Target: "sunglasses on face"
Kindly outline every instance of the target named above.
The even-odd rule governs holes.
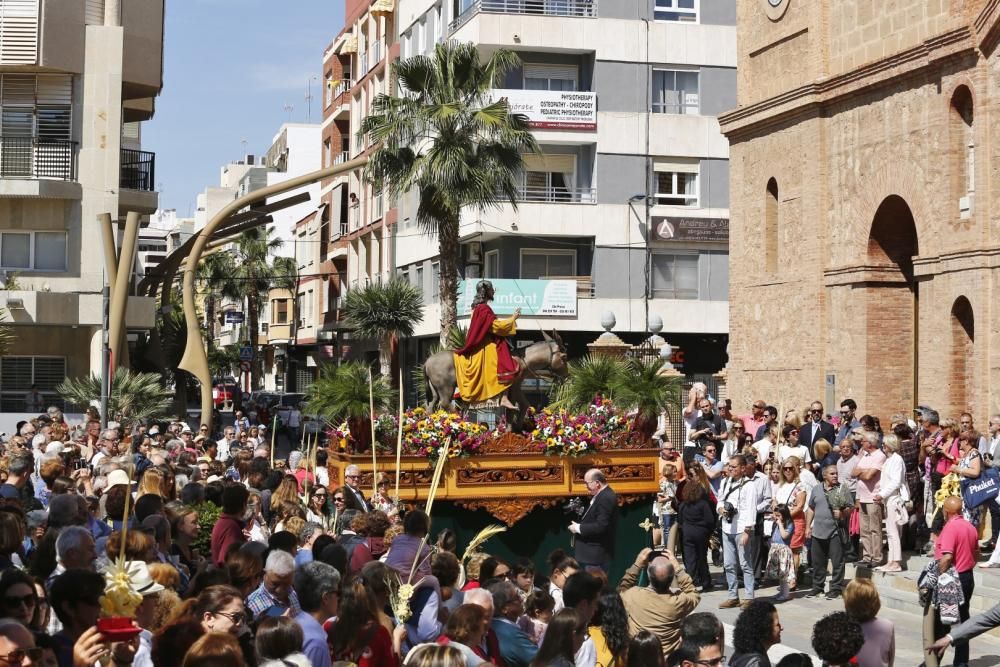
[[[217,615],[223,616],[229,619],[234,625],[239,626],[243,624],[246,618],[245,614],[243,612],[231,613],[221,612],[221,611],[217,613],[216,611]]]
[[[334,497],[334,499],[333,499],[335,503],[340,503],[344,502],[344,497],[340,496],[342,497]]]
[[[785,471],[794,471],[794,468],[792,467],[783,467],[782,470]]]
[[[5,655],[0,656],[0,660],[3,660],[12,665],[21,665],[26,658],[30,658],[33,663],[37,663],[43,659],[43,648],[30,648],[28,649],[16,649]]]
[[[822,414],[822,409],[812,409],[811,408],[810,413],[815,414]]]
[[[29,594],[24,596],[4,596],[3,601],[4,605],[9,608],[14,608],[21,605],[28,607],[34,606],[36,603],[36,596],[33,594]]]

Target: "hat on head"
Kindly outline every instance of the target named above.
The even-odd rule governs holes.
[[[123,470],[119,469],[113,471],[107,475],[108,484],[107,487],[109,489],[119,485],[124,485],[128,486],[130,483],[128,474]]]
[[[47,523],[48,517],[48,512],[45,510],[31,510],[26,515],[28,528],[33,529],[37,528]]]
[[[207,440],[207,436],[201,435],[199,435],[194,438],[193,442],[196,443],[203,442]]]
[[[193,432],[191,428],[188,424],[184,424],[181,429],[181,433],[191,433]]]
[[[125,565],[125,570],[128,575],[130,588],[144,597],[164,590],[164,587],[153,579],[150,574],[146,563],[141,561],[128,561]],[[105,573],[106,580],[109,587],[114,583],[114,575],[113,568],[109,568]]]
[[[148,431],[148,435],[157,435],[159,434],[159,430],[157,426],[152,426]]]

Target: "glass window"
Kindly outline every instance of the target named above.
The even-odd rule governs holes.
[[[689,299],[699,299],[698,276],[698,268],[699,256],[694,254],[676,254],[654,253],[651,260],[652,298]]]
[[[654,69],[652,81],[652,113],[687,114],[697,115],[700,109],[699,104],[699,75],[698,71],[674,70],[664,70]]]
[[[655,9],[654,18],[658,21],[698,22],[698,0],[655,0]]]
[[[699,203],[698,190],[698,174],[675,171],[656,171],[656,186],[655,201],[659,205],[697,207]]]
[[[576,250],[558,251],[525,249],[521,251],[520,279],[536,279],[572,277],[576,275]]]
[[[274,301],[275,311],[273,320],[275,324],[287,324],[289,315],[288,312],[288,300],[284,299],[279,299]]]
[[[424,272],[424,268],[421,266],[416,269],[415,276],[416,286],[421,292],[422,297],[425,295]]]
[[[431,290],[431,302],[435,303],[439,301],[440,291],[440,264],[436,262],[432,263]]]
[[[35,232],[35,241],[34,268],[40,271],[65,271],[67,267],[67,235],[63,232]]]
[[[0,267],[5,268],[22,268],[27,269],[31,268],[30,257],[30,244],[31,242],[30,233],[12,233],[8,232],[0,234]]]
[[[499,250],[494,250],[486,253],[485,258],[485,278],[499,278]]]

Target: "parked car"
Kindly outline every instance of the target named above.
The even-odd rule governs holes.
[[[231,410],[240,409],[242,402],[242,392],[238,384],[231,378],[215,381],[212,391],[214,406],[220,410]]]

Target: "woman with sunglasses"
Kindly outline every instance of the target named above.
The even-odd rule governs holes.
[[[804,545],[806,528],[804,511],[807,493],[800,482],[799,473],[801,462],[796,456],[790,456],[781,463],[781,481],[772,499],[772,512],[780,505],[786,506],[791,517],[794,527],[794,531],[789,545],[792,551],[794,571],[797,577],[802,549]],[[793,584],[790,590],[796,590]]]
[[[328,490],[322,486],[316,486],[311,489],[306,515],[306,520],[323,526],[324,531],[331,531],[333,526],[334,519],[332,510],[328,501],[330,496]]]
[[[0,617],[6,617],[13,618],[27,627],[32,628],[38,601],[34,581],[28,574],[16,569],[8,569],[0,577]]]

